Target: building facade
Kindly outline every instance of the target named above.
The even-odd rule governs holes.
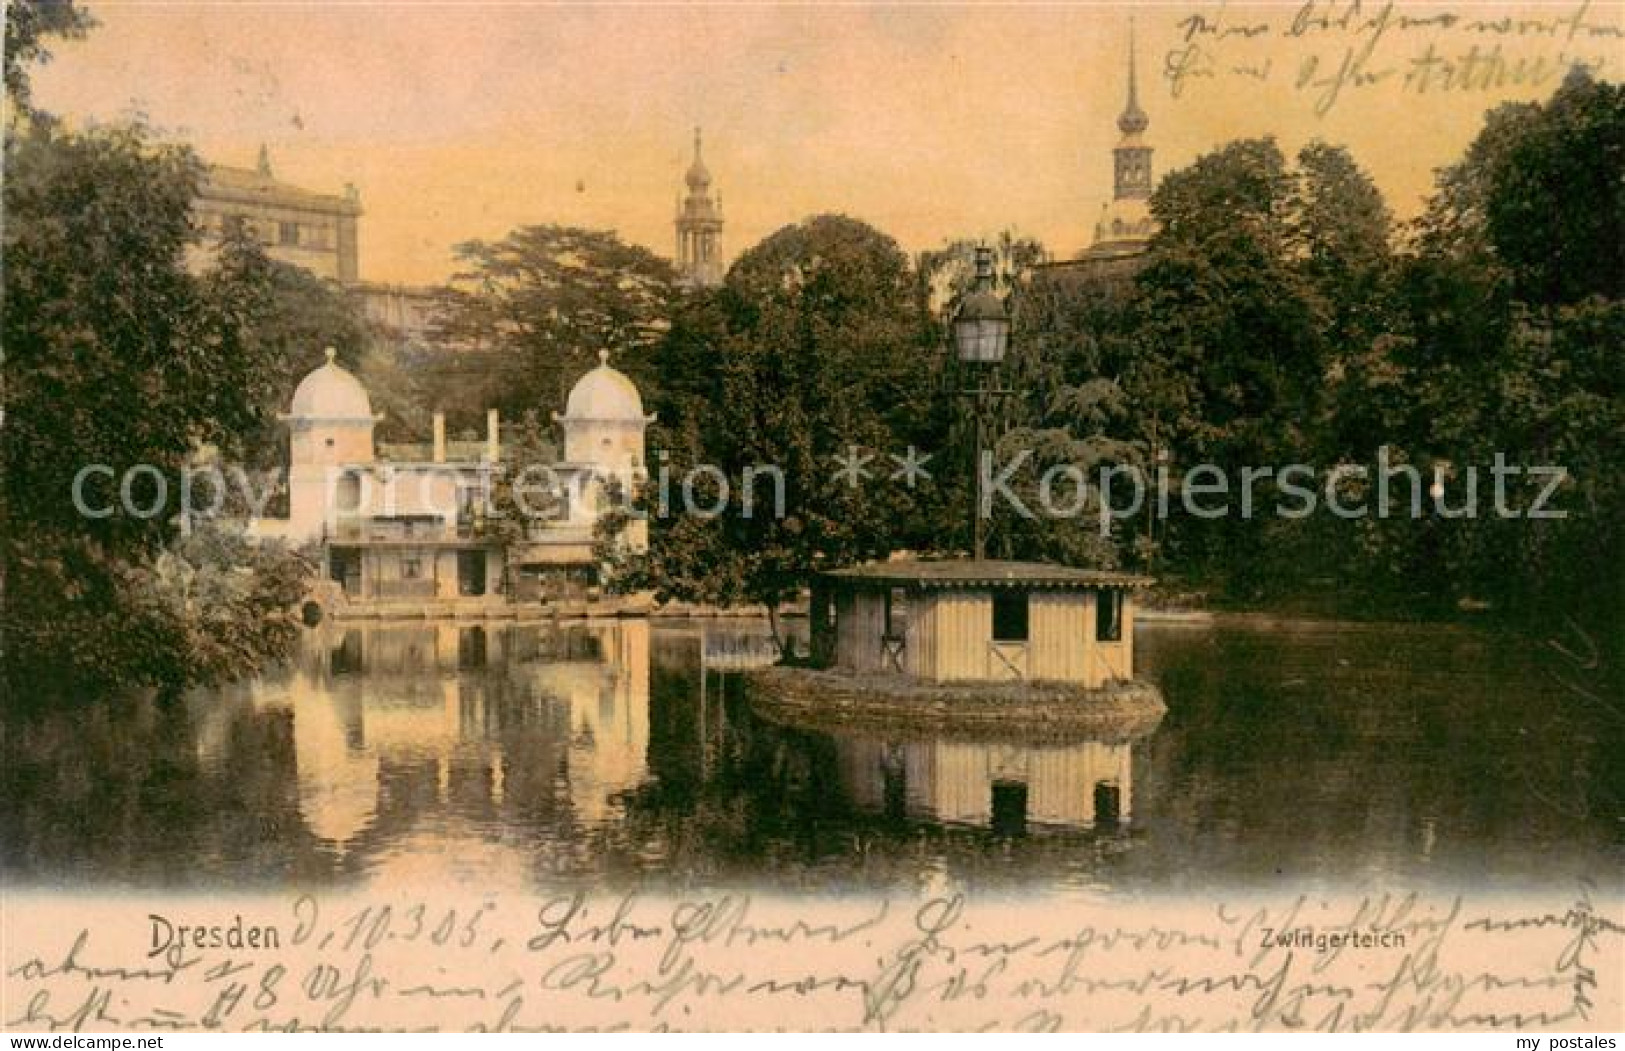
[[[323,194],[278,181],[273,175],[268,151],[262,146],[256,169],[212,165],[207,168],[194,207],[194,216],[205,237],[198,250],[205,257],[216,241],[235,228],[256,236],[270,257],[298,266],[320,277],[351,285],[359,279],[358,221],[362,213],[359,194],[353,185],[346,185],[341,194]]]
[[[194,207],[194,217],[203,236],[193,251],[193,269],[202,269],[212,258],[216,244],[230,231],[238,228],[257,238],[269,257],[302,268],[317,277],[338,282],[354,296],[366,322],[381,335],[400,344],[429,344],[445,291],[437,287],[363,281],[360,266],[359,223],[362,211],[358,189],[348,183],[340,194],[327,194],[293,185],[275,178],[268,149],[262,147],[255,169],[211,164],[206,170]]]
[[[493,492],[510,465],[504,461],[499,415],[491,409],[484,443],[446,443],[443,417],[436,413],[433,442],[426,458],[407,445],[381,456],[368,392],[328,349],[328,361],[302,379],[282,420],[289,429],[289,513],[287,519],[259,519],[254,527],[258,535],[318,547],[326,574],[349,604],[388,603],[500,602],[577,596],[599,583],[598,523],[644,476],[644,434],[649,421],[635,386],[602,356],[599,366],[584,375],[570,395],[564,416],[555,416],[564,433],[565,462],[527,466],[523,485],[536,516],[506,528],[493,518]],[[619,540],[637,552],[647,547],[646,522],[633,520]]]
[[[687,194],[679,197],[675,221],[676,237],[676,263],[681,283],[690,288],[713,287],[720,284],[724,275],[721,237],[724,223],[722,214],[720,194],[713,196],[711,189],[711,176],[703,161],[701,131],[696,127],[694,141],[694,159],[685,177]]]

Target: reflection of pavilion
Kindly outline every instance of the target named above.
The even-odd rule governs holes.
[[[1125,826],[1131,818],[1131,746],[1126,742],[1084,741],[1066,744],[1037,744],[940,739],[893,742],[843,735],[835,737],[841,781],[858,807],[891,816],[991,828],[1000,833],[1024,831],[1029,824],[1045,827],[1081,829]]]
[[[506,813],[543,825],[601,822],[611,815],[617,796],[643,780],[648,737],[649,629],[646,621],[626,620],[549,629],[448,622],[373,625],[327,629],[307,635],[298,665],[288,682],[255,687],[257,705],[291,707],[300,812],[311,832],[344,852],[398,852],[428,839],[440,844],[479,840],[474,826]]]

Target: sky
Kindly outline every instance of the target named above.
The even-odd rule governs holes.
[[[1006,229],[1037,237],[1059,258],[1084,249],[1111,188],[1111,153],[1126,92],[1131,17],[1142,97],[1159,176],[1236,137],[1274,134],[1288,151],[1316,138],[1348,146],[1402,217],[1417,212],[1438,168],[1459,158],[1489,109],[1503,100],[1547,98],[1574,60],[1617,82],[1625,61],[1625,3],[1578,0],[1524,4],[1384,5],[1371,0],[1317,0],[1252,6],[1212,2],[911,4],[288,2],[85,2],[100,24],[84,40],[59,42],[34,78],[37,105],[78,125],[141,114],[165,135],[191,142],[207,160],[251,167],[264,143],[278,179],[334,194],[353,182],[362,196],[361,277],[381,282],[434,283],[455,272],[454,245],[544,221],[608,229],[666,255],[672,254],[672,217],[698,124],[727,220],[723,246],[731,258],[780,227],[819,212],[841,212],[875,224],[912,252]]]

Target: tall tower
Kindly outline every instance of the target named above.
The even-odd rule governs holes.
[[[1152,148],[1145,139],[1150,119],[1140,105],[1138,95],[1134,27],[1131,18],[1129,42],[1127,103],[1117,122],[1120,138],[1113,151],[1114,171],[1113,198],[1105,207],[1096,226],[1094,242],[1086,252],[1084,258],[1107,264],[1132,267],[1131,261],[1144,253],[1154,232],[1149,202],[1153,189]]]
[[[713,199],[711,192],[711,177],[702,160],[701,130],[696,127],[694,135],[694,159],[685,177],[687,195],[679,199],[675,222],[677,251],[676,260],[681,282],[688,287],[711,287],[720,284],[724,273],[721,248],[722,217],[720,195]]]
[[[1138,101],[1134,28],[1131,19],[1128,70],[1128,96],[1125,108],[1116,123],[1122,136],[1114,150],[1114,200],[1149,199],[1152,191],[1152,149],[1142,138],[1149,127],[1149,118],[1141,108]]]

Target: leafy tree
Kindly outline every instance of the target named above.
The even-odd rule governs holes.
[[[1457,464],[1486,464],[1498,455],[1515,468],[1561,465],[1570,477],[1549,508],[1567,516],[1556,520],[1503,519],[1486,510],[1474,519],[1450,523],[1446,545],[1432,551],[1433,569],[1455,592],[1488,598],[1506,609],[1570,617],[1612,657],[1604,665],[1619,674],[1625,598],[1618,576],[1595,568],[1625,564],[1620,522],[1625,519],[1625,488],[1617,478],[1625,454],[1625,366],[1620,355],[1625,298],[1622,282],[1620,155],[1625,138],[1625,90],[1576,73],[1545,104],[1508,106],[1493,111],[1461,162],[1442,173],[1399,287],[1407,382],[1415,391],[1415,412],[1408,424],[1416,446],[1430,456]],[[1513,490],[1511,503],[1524,508],[1535,495],[1527,475]]]
[[[1292,249],[1310,292],[1315,298],[1332,371],[1343,353],[1358,353],[1389,328],[1388,299],[1394,264],[1392,217],[1379,189],[1345,149],[1314,141],[1298,153],[1296,179],[1290,204]]]
[[[1126,356],[1121,340],[1122,291],[1119,285],[1056,275],[1043,266],[1049,256],[1041,243],[1006,232],[994,241],[995,289],[1006,299],[1013,323],[1007,360],[991,374],[976,376],[954,362],[942,401],[952,415],[952,460],[943,461],[939,483],[948,522],[964,523],[961,547],[970,550],[974,442],[970,399],[954,395],[982,382],[1002,392],[989,399],[983,447],[995,453],[995,470],[1021,460],[1009,488],[1037,517],[1025,518],[1001,499],[994,501],[987,531],[989,552],[996,557],[1039,559],[1076,565],[1115,566],[1122,560],[1117,536],[1100,536],[1097,496],[1088,490],[1075,503],[1070,483],[1052,490],[1050,504],[1067,513],[1056,517],[1044,515],[1039,481],[1052,466],[1073,468],[1093,482],[1102,466],[1141,463],[1143,450],[1122,439],[1129,427],[1123,395],[1108,364]],[[962,240],[921,258],[922,279],[945,334],[964,294],[973,286],[975,242]]]
[[[484,399],[477,409],[491,404],[514,418],[533,407],[561,405],[572,383],[595,362],[599,350],[614,350],[618,364],[647,390],[655,379],[648,360],[668,329],[677,294],[676,275],[669,262],[608,232],[545,225],[520,228],[497,242],[471,241],[457,247],[463,270],[456,276],[436,338],[460,349],[447,352],[443,364],[463,379],[471,394]],[[485,383],[466,383],[483,373]]]
[[[130,684],[178,685],[203,677],[249,670],[251,658],[274,655],[286,642],[271,609],[291,597],[287,582],[303,570],[272,549],[250,555],[238,545],[190,546],[177,536],[174,502],[180,473],[204,445],[235,456],[266,411],[272,365],[264,346],[244,332],[233,301],[213,301],[206,295],[223,277],[194,278],[185,265],[199,165],[185,148],[154,143],[138,126],[68,134],[40,121],[6,142],[3,321],[7,410],[3,431],[3,570],[7,600],[0,612],[8,696]],[[152,514],[87,515],[74,502],[74,483],[81,469],[93,464],[141,482],[130,489],[137,507],[154,505],[162,477],[169,501]],[[83,492],[92,510],[118,501],[118,488],[103,479]]]
[[[8,387],[5,453],[6,509],[14,522],[88,536],[120,554],[151,551],[169,533],[165,521],[120,515],[90,521],[76,510],[70,497],[74,476],[86,464],[107,464],[120,474],[135,464],[153,464],[173,479],[199,441],[229,447],[239,427],[256,419],[262,399],[238,385],[218,383],[220,338],[184,261],[199,165],[188,149],[150,143],[140,129],[122,128],[81,135],[38,129],[10,141],[6,164],[4,325]]]
[[[1190,168],[1168,174],[1154,194],[1151,208],[1161,227],[1139,280],[1138,323],[1144,350],[1128,380],[1135,399],[1157,414],[1172,441],[1188,455],[1225,464],[1267,463],[1304,446],[1299,424],[1315,414],[1324,365],[1324,347],[1311,288],[1294,264],[1291,213],[1294,182],[1273,139],[1238,141],[1199,159]]]
[[[719,395],[700,421],[673,421],[699,439],[693,452],[723,473],[734,501],[720,517],[702,519],[672,507],[673,516],[653,522],[653,584],[662,595],[697,601],[751,601],[765,604],[776,618],[776,606],[796,594],[815,570],[882,556],[929,534],[919,495],[883,477],[891,471],[890,453],[901,455],[910,443],[925,452],[940,446],[940,416],[935,408],[940,358],[913,267],[891,239],[854,219],[826,214],[783,229],[745,253],[731,269],[719,298],[725,326],[715,356]],[[837,477],[837,458],[853,451],[874,457],[867,469],[879,477],[854,486]],[[783,515],[774,513],[775,482],[766,474],[754,478],[755,505],[747,518],[742,509],[748,470],[765,466],[782,472]],[[691,465],[685,450],[667,450],[669,490],[676,491]],[[698,487],[696,503],[706,504],[718,491],[711,482]]]
[[[1595,296],[1618,299],[1625,291],[1625,162],[1625,86],[1599,83],[1578,66],[1556,94],[1509,144],[1487,173],[1490,190],[1484,203],[1483,225],[1502,262],[1510,269],[1514,296],[1528,304],[1567,304]]]
[[[536,412],[532,409],[522,416],[518,426],[505,442],[501,469],[493,480],[489,503],[491,516],[486,529],[505,544],[516,544],[528,540],[531,524],[556,515],[563,507],[553,468],[559,458],[557,449],[547,438]]]
[[[359,380],[368,391],[374,413],[383,417],[376,432],[380,441],[410,441],[428,434],[432,427],[431,396],[423,380],[433,353],[414,345],[374,336],[366,341],[355,369]]]
[[[13,116],[33,114],[31,90],[27,65],[49,61],[50,55],[46,41],[53,36],[71,39],[81,38],[96,23],[89,13],[71,0],[16,0],[6,5],[3,80],[9,107]]]
[[[239,438],[235,451],[256,467],[283,462],[287,435],[277,416],[285,411],[299,380],[325,361],[325,347],[334,346],[342,364],[356,371],[366,358],[367,336],[357,305],[341,285],[286,263],[271,259],[253,235],[241,231],[225,236],[214,253],[213,266],[200,278],[199,299],[221,344],[214,349],[220,391],[231,393],[216,411],[234,413],[219,418],[221,429]]]

